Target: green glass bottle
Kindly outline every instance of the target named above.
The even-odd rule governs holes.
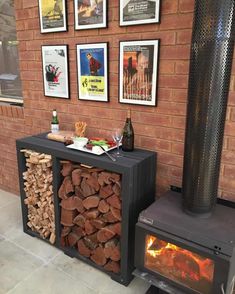
[[[51,129],[51,132],[54,133],[58,132],[59,130],[59,122],[56,109],[54,109],[52,113]]]
[[[123,151],[133,151],[134,149],[134,131],[131,120],[131,110],[128,110],[128,112],[125,125],[123,131],[122,148]]]

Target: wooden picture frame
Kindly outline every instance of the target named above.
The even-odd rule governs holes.
[[[39,13],[40,23],[41,33],[46,33],[63,32],[67,31],[67,19],[66,10],[67,12],[66,5],[66,0],[57,0],[53,1],[43,0],[39,0]]]
[[[108,42],[101,43],[77,44],[77,70],[79,99],[84,100],[97,101],[104,102],[108,102],[109,87],[108,82],[108,76],[109,72],[108,67]]]
[[[47,45],[42,47],[42,57],[43,73],[44,91],[44,95],[50,97],[64,98],[67,99],[69,98],[69,73],[68,50],[68,45]]]
[[[159,52],[160,40],[156,39],[157,40],[147,40],[125,41],[120,41],[119,64],[119,102],[122,103],[142,105],[151,106],[156,106],[157,92],[158,71],[159,59]]]
[[[108,20],[107,22],[108,14],[108,1],[106,0],[90,0],[89,2],[85,0],[74,0],[75,25],[75,30],[93,29],[102,28],[107,28],[107,26]]]
[[[140,25],[145,24],[159,23],[160,21],[160,0],[120,0],[119,7],[120,22],[120,26]]]

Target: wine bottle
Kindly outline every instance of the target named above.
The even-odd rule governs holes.
[[[54,109],[52,113],[51,129],[51,132],[54,133],[58,132],[59,130],[59,122],[56,109]]]
[[[128,112],[125,125],[123,131],[122,148],[123,151],[133,151],[134,149],[134,131],[131,120],[131,110],[128,110]]]

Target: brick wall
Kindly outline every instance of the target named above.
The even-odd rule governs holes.
[[[119,27],[119,13],[118,0],[109,0],[109,29],[103,29],[80,31],[74,31],[74,15],[73,0],[68,0],[68,15],[69,31],[64,33],[40,34],[38,12],[38,0],[15,0],[18,37],[20,44],[20,56],[21,76],[23,81],[24,113],[19,113],[19,108],[4,107],[0,114],[0,142],[2,162],[0,169],[0,186],[5,189],[16,192],[18,191],[15,149],[14,142],[16,138],[49,130],[52,108],[58,109],[61,128],[71,130],[75,121],[84,120],[89,124],[88,135],[109,135],[113,128],[124,124],[128,105],[118,103],[118,66],[119,40],[152,39],[161,38],[158,98],[158,107],[131,106],[136,139],[136,146],[157,151],[158,155],[157,176],[157,190],[159,195],[168,189],[169,185],[181,186],[182,174],[183,152],[188,75],[191,33],[194,4],[194,0],[162,0],[161,24],[123,27]],[[110,41],[110,102],[106,103],[83,101],[77,100],[77,85],[75,44],[79,43]],[[41,46],[50,44],[68,44],[70,59],[70,78],[71,100],[44,97],[43,92],[41,56]],[[221,170],[220,189],[220,196],[235,201],[235,79],[235,63],[234,61],[231,82]]]

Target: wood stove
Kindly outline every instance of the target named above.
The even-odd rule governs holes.
[[[136,227],[135,248],[135,265],[137,269],[134,273],[138,276],[143,277],[152,284],[168,293],[176,294],[180,293],[201,294],[233,294],[235,275],[235,209],[218,204],[214,213],[209,219],[202,218],[198,218],[182,213],[181,194],[171,191],[154,203],[140,214]]]

